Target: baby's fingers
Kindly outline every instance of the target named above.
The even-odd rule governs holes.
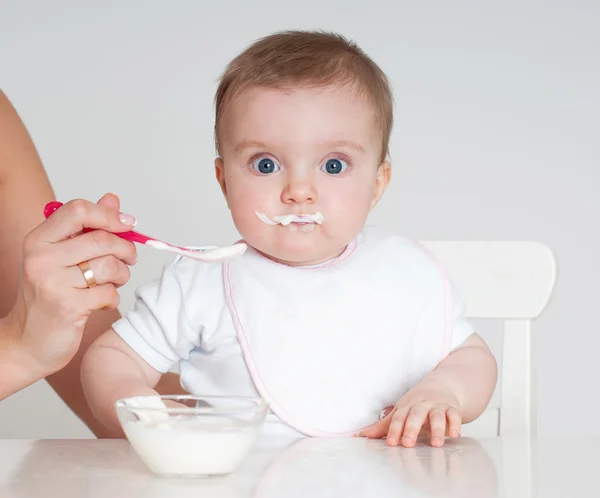
[[[432,446],[439,447],[443,445],[446,433],[446,411],[442,409],[438,408],[433,408],[429,413],[429,420],[431,431],[431,442]]]
[[[373,439],[379,439],[385,437],[388,432],[392,418],[394,414],[394,411],[392,411],[384,418],[379,421],[375,424],[361,431],[358,435],[360,437],[365,437]]]
[[[405,425],[407,417],[410,411],[410,407],[403,407],[398,409],[392,414],[392,418],[387,435],[387,444],[390,446],[397,446],[402,435]]]
[[[427,419],[431,407],[424,405],[412,407],[404,424],[404,431],[402,437],[402,445],[406,447],[413,447],[422,427]]]
[[[455,408],[451,407],[447,409],[446,415],[448,422],[448,433],[451,438],[456,438],[460,436],[460,432],[462,423],[462,417],[460,412]]]

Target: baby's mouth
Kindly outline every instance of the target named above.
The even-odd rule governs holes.
[[[288,214],[275,216],[271,218],[259,211],[255,211],[255,213],[260,220],[269,225],[273,226],[278,225],[287,226],[291,224],[297,225],[301,227],[310,227],[314,228],[314,225],[322,225],[324,218],[320,212],[313,214]],[[302,230],[306,232],[310,230]]]

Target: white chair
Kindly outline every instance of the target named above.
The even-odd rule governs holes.
[[[535,366],[531,327],[532,321],[542,313],[549,301],[555,285],[556,273],[555,259],[549,248],[538,242],[513,242],[507,241],[475,242],[434,241],[423,243],[444,266],[465,302],[468,318],[499,319],[504,321],[502,361],[500,373],[501,381],[501,403],[499,408],[490,407],[479,419],[463,427],[463,435],[474,436],[530,436],[535,433],[536,426],[535,397]]]

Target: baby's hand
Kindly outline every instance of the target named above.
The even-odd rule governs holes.
[[[420,433],[429,433],[431,437],[431,445],[438,447],[442,447],[446,435],[455,438],[459,436],[462,421],[461,410],[457,398],[450,390],[427,383],[419,383],[399,401],[387,416],[372,426],[362,431],[359,436],[371,438],[384,438],[387,434],[387,445],[392,446],[397,446],[402,438],[401,444],[405,447],[413,447]]]

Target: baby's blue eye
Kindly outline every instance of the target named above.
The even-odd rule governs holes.
[[[272,159],[264,157],[256,161],[252,165],[253,168],[260,173],[265,175],[273,173],[279,171],[279,167]]]
[[[339,159],[329,159],[323,166],[321,169],[325,172],[332,175],[336,175],[341,173],[347,169],[348,165],[346,162]]]

